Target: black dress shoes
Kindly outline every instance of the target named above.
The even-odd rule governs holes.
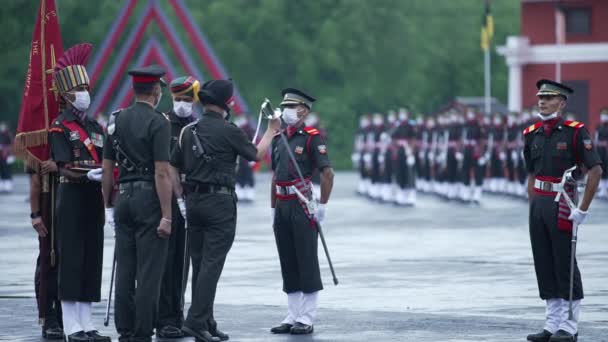
[[[111,338],[107,336],[100,335],[98,331],[94,330],[87,332],[86,333],[92,341],[101,342],[111,342]]]
[[[83,331],[81,331],[68,335],[68,342],[73,342],[90,341],[94,341],[92,338]]]
[[[313,333],[314,329],[312,325],[308,325],[298,322],[296,322],[294,326],[291,329],[290,333],[294,335],[298,335],[309,334]]]
[[[220,339],[220,341],[225,341],[229,340],[229,335],[223,332],[216,328],[209,331],[212,336]]]
[[[291,332],[291,329],[293,326],[294,325],[283,323],[278,326],[273,327],[270,331],[275,334],[287,334]]]
[[[549,342],[575,342],[577,341],[578,333],[574,335],[573,335],[566,331],[562,330],[558,330],[555,334],[553,334],[549,340]]]
[[[549,331],[545,330],[543,330],[543,331],[539,333],[533,334],[528,335],[527,338],[528,341],[537,342],[548,342],[552,335]]]
[[[190,334],[190,336],[194,337],[197,342],[218,342],[221,340],[217,337],[215,337],[210,334],[209,331],[205,330],[201,330],[190,328],[185,325],[181,329],[186,333]]]
[[[166,338],[171,339],[180,338],[184,337],[184,334],[181,329],[178,328],[174,326],[168,325],[156,330],[156,333],[157,337],[162,338]]]
[[[58,326],[53,326],[51,327],[43,327],[42,330],[42,337],[46,339],[53,340],[63,340],[64,338],[64,333],[62,329]]]

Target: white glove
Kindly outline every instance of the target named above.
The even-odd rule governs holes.
[[[464,154],[460,152],[456,152],[455,155],[455,159],[458,161],[462,161],[464,157],[463,155]]]
[[[270,217],[271,215],[271,224],[274,225],[275,217],[276,209],[274,208],[270,208],[271,210]]]
[[[102,174],[103,172],[102,168],[95,168],[97,169],[93,169],[87,172],[87,178],[92,181],[101,182],[102,178]]]
[[[421,160],[425,159],[424,158],[425,153],[421,151],[419,152],[418,153],[418,158]]]
[[[184,199],[182,198],[178,198],[177,201],[178,206],[181,214],[184,219],[186,219],[186,204]]]
[[[407,158],[406,162],[408,166],[413,166],[415,163],[415,159],[414,155],[409,155]]]
[[[579,208],[575,208],[577,209],[573,210],[568,218],[570,220],[577,225],[578,225],[582,224],[585,220],[588,212],[580,210]]]
[[[504,152],[500,152],[499,154],[499,158],[501,161],[505,161],[506,159],[506,153]]]
[[[16,159],[14,155],[10,155],[6,158],[6,162],[8,165],[12,165],[16,160]]]
[[[319,203],[317,207],[314,215],[317,222],[322,225],[324,221],[326,213],[326,204],[323,204]]]
[[[511,153],[511,158],[513,162],[517,162],[519,157],[517,151],[513,150]]]
[[[114,212],[114,208],[105,208],[105,225],[112,229],[113,233],[115,230]]]
[[[483,166],[485,165],[487,161],[485,157],[480,157],[477,162],[479,166]]]

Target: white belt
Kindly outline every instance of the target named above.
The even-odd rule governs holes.
[[[280,186],[276,185],[276,192],[277,194],[286,195],[293,195],[297,194],[294,188],[294,186]]]
[[[562,185],[558,183],[554,183],[546,181],[542,181],[537,179],[535,179],[534,184],[534,188],[540,190],[547,192],[561,192],[563,189]]]

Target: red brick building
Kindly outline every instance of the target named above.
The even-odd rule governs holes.
[[[557,79],[574,88],[575,94],[569,101],[567,110],[576,113],[577,119],[586,122],[588,126],[595,127],[599,120],[599,109],[608,105],[608,0],[521,0],[521,35],[508,37],[505,45],[497,48],[498,53],[505,57],[509,70],[509,96],[508,107],[514,112],[529,107],[537,103],[535,82],[542,78]]]

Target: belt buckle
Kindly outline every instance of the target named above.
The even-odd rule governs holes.
[[[541,188],[542,186],[542,190],[548,192],[552,192],[552,187],[553,189],[552,183],[548,182],[543,182]]]

